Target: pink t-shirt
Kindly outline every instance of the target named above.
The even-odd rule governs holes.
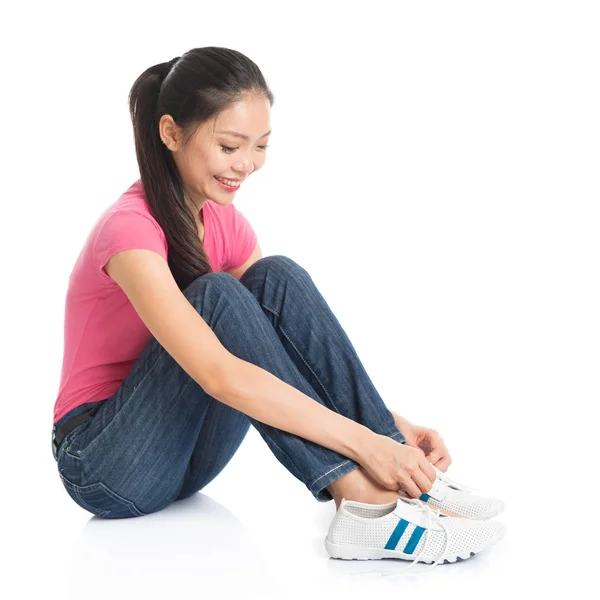
[[[167,260],[168,246],[164,232],[152,215],[141,182],[139,178],[127,191],[100,216],[89,235],[70,275],[65,305],[63,362],[58,396],[54,406],[54,424],[73,408],[83,404],[109,398],[116,392],[152,336],[118,284],[107,275],[103,268],[111,256],[126,249],[151,249]],[[208,199],[202,207],[204,230],[204,247],[213,271],[231,270],[240,266],[249,258],[257,243],[255,231],[241,212],[232,204],[222,206]]]

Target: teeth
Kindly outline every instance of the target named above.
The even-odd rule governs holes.
[[[218,180],[222,182],[231,187],[238,187],[239,183],[240,182],[237,182],[226,179],[220,177],[216,177]]]

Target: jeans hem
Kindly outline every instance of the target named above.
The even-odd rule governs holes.
[[[318,502],[327,502],[333,499],[329,491],[324,489],[329,485],[336,480],[361,466],[361,465],[350,459],[348,459],[330,469],[324,474],[311,483],[308,487],[311,492]],[[406,439],[400,431],[397,430],[393,432],[385,435],[393,439],[394,438],[400,437],[400,443],[405,443]]]

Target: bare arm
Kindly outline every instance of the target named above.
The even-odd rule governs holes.
[[[291,433],[330,449],[358,462],[359,456],[375,434],[368,428],[324,406],[262,368],[230,354],[219,378],[220,384],[211,391],[213,397],[228,405],[261,422]]]

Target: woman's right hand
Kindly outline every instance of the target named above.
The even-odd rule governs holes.
[[[429,492],[436,477],[436,471],[420,449],[397,442],[389,437],[372,432],[374,436],[368,437],[368,442],[363,446],[357,461],[369,474],[374,480],[387,489],[398,491],[402,488],[411,498],[418,498],[421,494]]]

